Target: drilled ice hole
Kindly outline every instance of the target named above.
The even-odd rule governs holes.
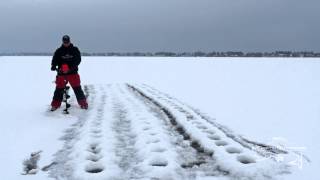
[[[218,141],[217,141],[214,143],[218,146],[224,146],[228,144],[226,141],[220,140]]]
[[[242,150],[236,147],[227,147],[226,150],[228,153],[233,154],[238,154],[242,152]]]
[[[239,155],[237,158],[238,161],[244,164],[256,163],[254,162],[256,162],[254,158],[255,157],[253,157],[246,155]]]
[[[86,172],[91,173],[99,173],[103,171],[104,169],[103,165],[102,165],[99,163],[91,163],[87,165],[85,169]]]

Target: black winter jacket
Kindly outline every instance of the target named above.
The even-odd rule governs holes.
[[[68,65],[70,70],[67,74],[76,74],[78,71],[78,65],[80,64],[81,60],[81,54],[78,48],[72,44],[68,47],[64,47],[63,45],[56,50],[52,59],[52,61],[51,65],[55,67],[58,66],[59,70],[61,68],[62,64],[66,64]],[[59,72],[58,74],[60,74]]]

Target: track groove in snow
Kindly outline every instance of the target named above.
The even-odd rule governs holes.
[[[197,179],[201,178],[236,179],[272,179],[278,175],[288,172],[286,166],[271,159],[261,162],[256,158],[262,155],[252,150],[252,143],[247,143],[230,131],[188,106],[150,87],[143,85],[132,85],[116,84],[114,85],[92,85],[85,88],[90,107],[88,111],[81,111],[72,110],[71,115],[77,113],[78,121],[66,130],[62,138],[64,145],[61,150],[56,153],[52,165],[49,169],[50,177],[57,179],[84,180],[96,180],[113,179],[117,180],[134,179]]]
[[[181,167],[185,169],[184,174],[184,178],[188,178],[191,179],[197,176],[214,176],[216,177],[226,175],[229,173],[224,171],[219,168],[215,162],[215,160],[212,156],[213,152],[207,152],[202,149],[196,141],[192,141],[189,135],[185,132],[181,126],[177,126],[177,123],[173,117],[173,115],[165,109],[161,107],[149,98],[139,91],[138,91],[132,86],[128,85],[129,88],[137,95],[139,99],[145,103],[146,107],[148,107],[150,112],[153,112],[159,119],[164,121],[169,134],[171,137],[171,141],[175,146],[175,151],[177,151],[179,156],[178,159]]]
[[[191,118],[197,117],[206,121],[213,126],[218,129],[222,132],[228,137],[232,139],[238,143],[245,148],[255,151],[262,156],[272,158],[276,158],[278,154],[288,154],[289,152],[283,149],[279,149],[278,147],[265,144],[253,141],[245,138],[241,136],[236,135],[233,131],[226,127],[218,123],[212,118],[207,116],[199,110],[191,107],[174,98],[169,95],[149,86],[144,84],[142,86],[145,90],[153,95],[157,96],[158,99],[162,99],[182,113],[184,113],[188,119],[193,119]],[[202,123],[199,122],[193,122],[198,125]]]

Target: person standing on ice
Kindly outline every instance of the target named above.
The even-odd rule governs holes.
[[[62,39],[63,44],[56,50],[52,59],[51,68],[52,71],[57,71],[58,73],[56,77],[56,87],[51,105],[51,111],[54,111],[60,107],[62,102],[65,84],[65,80],[69,82],[73,89],[77,99],[78,103],[82,109],[88,109],[88,104],[80,83],[80,77],[78,73],[78,67],[81,61],[81,54],[78,48],[72,44],[68,35],[64,35]]]

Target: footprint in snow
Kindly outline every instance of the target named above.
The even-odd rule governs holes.
[[[146,131],[152,129],[149,127],[144,127],[143,130]]]
[[[154,132],[153,132],[149,134],[152,136],[154,136],[158,134]]]
[[[206,126],[202,125],[201,125],[196,126],[200,129],[208,129]]]
[[[147,141],[147,144],[150,144],[153,143],[151,144],[155,143],[159,143],[161,141],[158,139],[151,139]]]
[[[209,135],[208,138],[210,138],[212,140],[220,140],[222,138],[220,136],[216,135]]]
[[[101,138],[102,136],[102,135],[98,133],[99,134],[92,134],[91,137],[96,138]]]
[[[215,131],[211,130],[206,130],[203,132],[210,134],[211,135],[215,134]]]
[[[91,133],[97,134],[101,133],[101,130],[99,129],[94,129],[90,131],[93,132]]]
[[[228,153],[233,154],[238,154],[242,152],[242,150],[236,147],[227,147],[226,150]]]
[[[151,152],[157,152],[161,153],[167,151],[167,149],[159,147],[154,147],[156,148],[152,148]]]
[[[96,162],[100,160],[100,158],[101,160],[103,156],[101,155],[95,154],[92,154],[88,155],[86,159],[92,161],[92,162]]]
[[[163,167],[168,165],[168,161],[165,159],[157,157],[153,158],[151,161],[150,159],[149,165],[154,166],[162,166]]]
[[[223,146],[228,145],[228,142],[221,140],[219,140],[214,143],[218,146]]]
[[[98,144],[94,143],[90,145],[88,149],[88,151],[95,154],[99,154],[101,152],[101,148],[98,147]]]
[[[197,121],[193,121],[192,124],[201,125],[201,123]]]
[[[256,163],[256,162],[255,158],[248,155],[239,155],[237,158],[238,161],[243,164],[247,164]]]

